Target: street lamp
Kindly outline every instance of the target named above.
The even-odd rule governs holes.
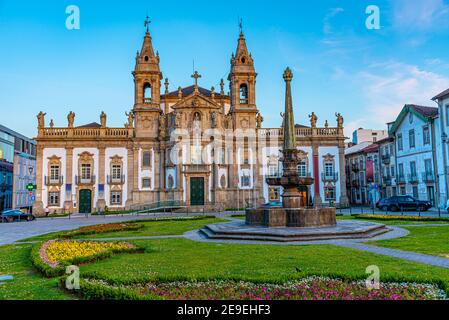
[[[34,167],[30,166],[29,167],[28,169],[30,176],[32,175],[34,171]]]

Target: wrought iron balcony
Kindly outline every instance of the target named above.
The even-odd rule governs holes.
[[[433,172],[423,172],[422,174],[422,178],[423,182],[435,182],[435,176]]]
[[[408,175],[408,179],[409,183],[418,183],[419,179],[418,181],[418,177],[416,173],[412,174],[410,174]]]
[[[355,172],[356,172],[360,171],[360,168],[358,163],[351,163],[351,170]]]
[[[240,99],[240,104],[248,104],[248,99]]]
[[[55,177],[45,176],[44,178],[44,182],[46,186],[60,186],[62,185],[64,180],[63,177],[64,176],[59,176]]]
[[[352,180],[351,185],[351,186],[355,187],[359,187],[360,185],[360,183],[358,179],[354,179],[356,180]]]
[[[386,186],[391,186],[392,184],[392,177],[389,175],[385,175],[387,176],[383,176],[382,179],[382,184]]]
[[[400,184],[405,184],[406,182],[405,176],[403,174],[399,174],[397,177],[397,183]]]
[[[144,98],[144,104],[151,104],[152,102],[152,98]]]
[[[322,177],[322,181],[325,182],[334,182],[338,181],[338,173],[324,173],[324,171],[321,175]]]
[[[388,165],[391,163],[391,159],[390,154],[386,154],[382,155],[381,159],[383,164]]]
[[[95,174],[90,176],[75,176],[75,184],[78,185],[91,185],[95,184],[96,180]]]
[[[121,185],[125,184],[125,175],[113,176],[115,175],[108,175],[107,178],[107,183],[110,185]]]

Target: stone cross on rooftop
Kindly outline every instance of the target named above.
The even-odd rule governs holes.
[[[196,70],[193,75],[191,77],[195,79],[195,87],[198,87],[198,79],[202,77]]]

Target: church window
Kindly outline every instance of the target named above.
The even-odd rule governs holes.
[[[325,188],[325,200],[329,201],[333,201],[336,200],[335,187],[332,187],[330,186]]]
[[[145,167],[151,167],[151,152],[149,151],[145,151],[143,152],[142,161],[142,166]]]
[[[121,205],[122,203],[122,192],[120,191],[112,191],[111,194],[111,205]]]
[[[150,189],[151,187],[151,178],[143,178],[142,181],[142,188],[145,189]]]
[[[152,89],[150,84],[149,83],[145,83],[144,86],[144,103],[151,103],[152,99]]]
[[[48,197],[48,205],[51,206],[59,206],[60,202],[59,200],[60,196],[59,192],[49,192]]]
[[[248,104],[248,88],[246,84],[241,84],[240,87],[240,103],[243,104]]]
[[[244,187],[250,187],[250,176],[245,174],[241,178],[241,186]]]
[[[307,169],[307,161],[303,160],[301,160],[297,168],[298,172],[298,175],[301,177],[307,177],[308,174]]]

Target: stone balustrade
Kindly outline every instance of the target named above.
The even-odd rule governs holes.
[[[296,137],[300,138],[303,137],[336,137],[343,136],[343,129],[338,128],[334,127],[330,128],[295,128]],[[268,129],[259,129],[259,133],[261,137],[271,138],[275,137],[276,138],[283,138],[283,128],[270,128]]]
[[[103,137],[124,138],[129,138],[133,136],[133,130],[125,128],[45,128],[40,130],[39,131],[39,138],[85,138],[87,139]]]

